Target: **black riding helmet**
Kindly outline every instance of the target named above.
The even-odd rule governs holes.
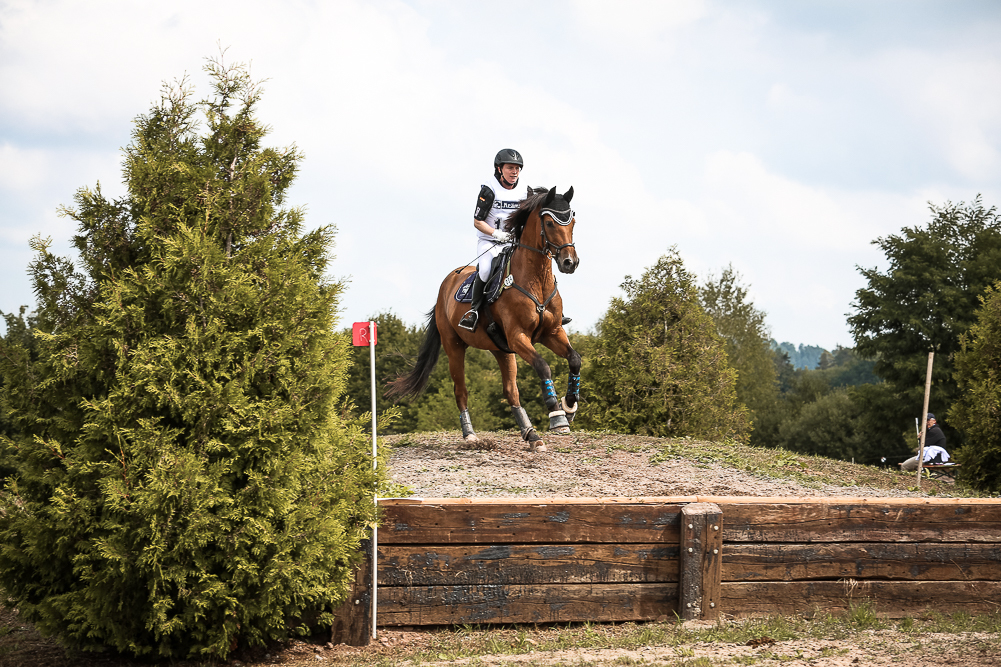
[[[523,168],[524,165],[522,157],[518,151],[508,148],[506,148],[499,151],[496,155],[494,161],[495,169],[499,169],[502,164],[514,164]]]

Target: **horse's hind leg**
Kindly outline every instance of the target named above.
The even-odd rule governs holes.
[[[546,445],[533,426],[526,412],[520,405],[520,398],[517,386],[517,363],[515,355],[497,351],[491,351],[498,362],[501,371],[503,392],[506,399],[511,407],[512,414],[519,427],[522,438],[528,442],[531,451],[546,451]]]
[[[460,424],[464,441],[473,444],[480,442],[473,428],[468,408],[468,392],[465,379],[464,367],[466,344],[452,332],[448,332],[452,335],[442,335],[442,341],[449,363],[449,372],[453,382],[455,401],[460,413]]]

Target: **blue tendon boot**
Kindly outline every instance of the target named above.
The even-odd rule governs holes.
[[[549,431],[559,434],[566,434],[570,432],[569,424],[565,411],[560,409],[553,383],[551,379],[545,379],[543,382],[543,393],[546,404],[549,411],[549,418],[550,420]]]

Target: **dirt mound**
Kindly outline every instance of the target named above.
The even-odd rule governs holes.
[[[459,431],[391,436],[385,439],[394,448],[390,463],[391,479],[419,497],[579,497],[686,496],[820,497],[843,496],[866,497],[899,497],[923,495],[908,489],[914,479],[891,470],[874,477],[875,468],[822,459],[776,454],[776,450],[758,449],[739,445],[598,433],[575,432],[569,435],[546,437],[548,452],[531,453],[515,431],[480,434],[483,444],[472,447],[463,442]],[[924,491],[942,488],[940,483],[930,481]],[[831,466],[843,468],[835,473]]]

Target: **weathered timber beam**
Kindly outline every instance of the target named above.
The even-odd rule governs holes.
[[[685,620],[716,620],[720,611],[720,592],[722,552],[722,512],[717,505],[709,503],[697,503],[683,507],[680,546],[679,616]]]
[[[561,585],[546,584],[522,586],[448,586],[379,588],[379,626],[408,625],[447,625],[473,623],[529,623],[602,622],[662,619],[672,617],[677,603],[677,586],[670,584],[575,584]]]
[[[441,546],[433,545],[379,545],[379,586],[434,586],[496,584],[502,585],[525,584],[623,583],[677,582],[679,575],[678,546],[661,544],[562,544]]]
[[[331,642],[335,644],[345,644],[351,646],[367,646],[371,641],[372,625],[371,610],[372,571],[371,562],[372,545],[371,540],[362,540],[361,549],[366,556],[355,572],[354,584],[348,598],[342,606],[335,610],[331,630]]]
[[[413,504],[384,505],[379,537],[381,544],[421,544],[586,543],[677,543],[681,505],[652,504],[537,504],[518,501],[509,503]]]
[[[988,580],[1001,581],[1001,544],[967,543],[875,543],[745,544],[727,544],[722,563],[722,581],[795,581],[850,578],[943,581]]]
[[[867,601],[872,603],[880,616],[890,618],[913,616],[929,611],[948,613],[961,611],[973,614],[997,612],[1001,605],[1001,581],[952,581],[946,582],[860,581],[848,579],[838,582],[723,582],[722,597],[725,612],[735,617],[764,616],[779,614],[791,614],[842,613],[850,609],[851,605]]]
[[[855,497],[847,496],[825,497],[799,497],[787,496],[765,497],[731,496],[641,496],[619,497],[528,497],[520,496],[497,498],[384,498],[379,501],[380,506],[417,505],[425,504],[442,505],[496,504],[500,505],[529,503],[537,505],[554,504],[560,505],[575,504],[669,504],[676,505],[706,502],[720,505],[733,504],[863,504],[927,506],[968,505],[1001,505],[1001,498],[973,498]]]
[[[844,502],[773,504],[747,501],[721,505],[726,519],[725,542],[775,543],[787,542],[997,542],[1001,531],[1001,504],[911,504],[869,502],[861,505]]]

